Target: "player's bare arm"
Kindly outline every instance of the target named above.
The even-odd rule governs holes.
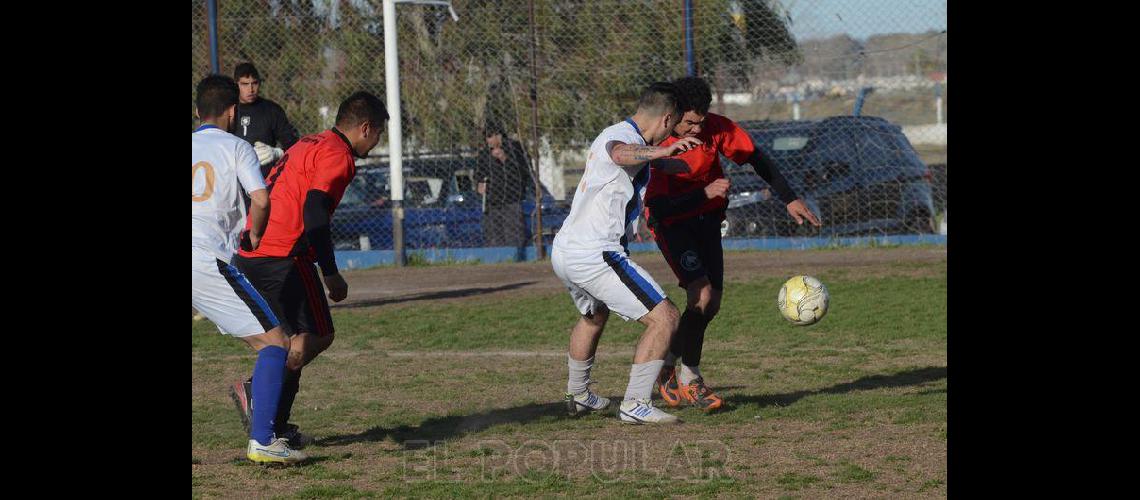
[[[260,189],[249,193],[251,199],[249,216],[252,222],[249,236],[252,249],[257,248],[267,226],[270,204],[268,192],[266,189]]]
[[[694,137],[688,137],[680,140],[668,146],[648,146],[622,143],[617,141],[611,141],[607,146],[611,159],[618,165],[624,167],[636,167],[635,170],[639,170],[647,162],[671,156],[688,150],[700,144],[700,140]]]

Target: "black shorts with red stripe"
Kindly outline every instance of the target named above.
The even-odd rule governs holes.
[[[724,269],[720,227],[723,218],[719,212],[713,212],[677,220],[668,224],[657,223],[653,228],[656,243],[679,281],[678,286],[684,288],[694,281],[707,276],[712,287],[717,290],[723,290],[723,275]]]
[[[306,257],[245,257],[235,254],[231,263],[240,270],[267,301],[288,335],[294,335],[307,332],[322,336],[332,335],[334,331],[330,310],[316,264]]]

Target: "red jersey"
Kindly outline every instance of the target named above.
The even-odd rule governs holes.
[[[325,192],[332,202],[330,209],[330,218],[341,200],[345,190],[355,175],[355,165],[350,143],[344,135],[335,130],[327,130],[318,134],[305,136],[287,150],[282,158],[271,170],[266,180],[270,203],[270,213],[266,229],[257,249],[253,251],[240,250],[239,254],[244,257],[284,257],[294,255],[315,255],[304,236],[303,209],[308,191],[315,189]],[[246,221],[246,230],[251,229],[252,219]]]
[[[740,164],[746,163],[755,150],[751,137],[733,121],[721,115],[708,113],[697,138],[704,143],[675,157],[687,163],[691,171],[687,173],[666,175],[653,168],[645,196],[646,202],[657,196],[677,196],[705,187],[716,179],[723,178],[724,174],[719,159],[720,153]],[[707,199],[698,208],[666,218],[660,222],[667,223],[711,212],[722,211],[727,208],[727,198],[717,197],[712,199]],[[670,136],[659,145],[667,146],[676,142],[679,138]]]

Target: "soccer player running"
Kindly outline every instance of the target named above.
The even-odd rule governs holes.
[[[552,263],[555,274],[563,281],[581,315],[571,332],[568,356],[568,379],[565,399],[570,415],[576,415],[606,409],[611,402],[588,389],[589,378],[598,342],[611,310],[627,321],[634,319],[647,326],[636,347],[624,400],[619,407],[619,420],[631,424],[680,422],[678,418],[654,407],[650,401],[654,380],[660,370],[670,339],[677,329],[679,312],[652,277],[628,257],[627,240],[635,232],[643,190],[650,177],[649,161],[670,156],[700,144],[696,137],[684,138],[663,147],[654,146],[667,137],[680,118],[681,107],[675,87],[668,83],[654,83],[642,93],[635,115],[602,131],[590,146],[587,162],[568,216],[553,242]]]
[[[819,227],[820,221],[798,197],[773,163],[756,148],[748,134],[729,118],[707,112],[712,98],[708,84],[698,77],[686,77],[673,81],[686,104],[682,118],[662,145],[666,146],[694,137],[700,139],[701,145],[677,156],[689,166],[689,172],[670,176],[652,175],[645,198],[649,214],[648,220],[659,248],[687,294],[687,304],[658,378],[658,390],[668,405],[673,407],[686,403],[711,411],[723,406],[723,399],[706,385],[699,369],[705,330],[719,310],[723,291],[723,253],[720,230],[727,204],[724,194],[729,185],[718,160],[721,153],[739,164],[751,164],[757,174],[770,184],[787,207],[788,214],[801,225],[805,219]],[[679,373],[674,369],[677,358],[683,362]],[[659,167],[655,162],[652,167],[655,175]]]
[[[294,463],[305,459],[305,454],[291,449],[286,439],[275,435],[274,426],[285,368],[288,343],[274,313],[263,298],[242,273],[231,264],[231,258],[237,250],[241,228],[246,219],[246,209],[240,195],[243,189],[252,199],[249,215],[249,245],[256,249],[264,233],[269,213],[269,196],[259,171],[257,156],[252,146],[226,131],[232,126],[239,88],[233,79],[219,75],[211,75],[200,81],[196,88],[196,109],[202,124],[192,135],[192,306],[216,324],[221,332],[241,339],[257,352],[250,392],[253,409],[249,418],[247,457],[254,462]]]
[[[331,218],[355,172],[355,158],[364,156],[377,145],[389,116],[383,103],[374,95],[363,91],[352,94],[340,104],[333,129],[303,137],[285,153],[266,179],[272,209],[266,229],[257,248],[250,250],[243,248],[234,259],[235,264],[264,295],[291,337],[282,390],[275,420],[277,435],[285,437],[293,448],[304,448],[311,440],[290,423],[291,409],[298,391],[302,368],[330,346],[335,336],[329,307],[318,278],[318,271],[323,276],[329,299],[338,302],[346,298],[349,288],[336,266],[330,227]],[[249,381],[232,384],[231,393],[244,424],[249,421]]]

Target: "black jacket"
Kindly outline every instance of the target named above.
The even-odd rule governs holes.
[[[526,192],[534,189],[528,156],[520,143],[514,140],[503,138],[503,148],[507,155],[505,164],[492,156],[489,149],[485,149],[480,152],[475,173],[475,182],[487,182],[487,198],[486,202],[488,207],[499,207],[511,204],[517,204],[523,200]]]
[[[234,134],[244,139],[252,145],[256,142],[260,142],[283,149],[289,149],[299,138],[298,132],[288,120],[284,111],[279,105],[267,99],[260,98],[250,104],[238,104],[235,115]],[[262,167],[263,175],[267,174],[272,165]]]

